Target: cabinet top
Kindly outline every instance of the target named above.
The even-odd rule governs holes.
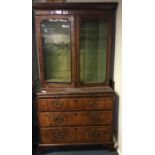
[[[38,92],[39,97],[40,96],[44,95],[42,96],[47,95],[63,95],[67,94],[65,95],[70,94],[101,94],[99,93],[104,94],[108,94],[106,93],[110,94],[108,93],[113,94],[114,92],[114,91],[111,87],[107,86],[103,86],[105,87],[92,87],[76,88],[63,88],[47,89],[43,89],[39,91],[41,92]]]
[[[101,4],[100,2],[98,3],[94,2],[96,3],[60,3],[56,2],[58,3],[48,2],[42,2],[38,1],[40,2],[33,2],[32,6],[34,10],[35,9],[41,9],[39,10],[44,9],[103,9],[107,10],[105,9],[115,10],[118,4],[117,2],[109,3],[108,2],[104,3],[102,2]]]

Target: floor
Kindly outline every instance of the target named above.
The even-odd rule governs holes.
[[[109,151],[105,149],[102,148],[102,150],[100,147],[92,148],[92,147],[88,149],[89,148],[82,148],[78,150],[79,149],[72,147],[70,147],[66,149],[61,149],[61,150],[56,148],[52,149],[53,148],[44,150],[40,153],[34,153],[33,151],[33,155],[118,155],[116,151]]]
[[[71,151],[57,152],[48,153],[42,154],[40,155],[118,155],[116,151],[113,152],[101,150],[93,150],[89,151]]]

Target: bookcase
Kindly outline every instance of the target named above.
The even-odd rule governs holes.
[[[38,58],[39,66],[38,64],[39,71],[40,89],[37,93],[37,104],[36,102],[38,120],[39,142],[40,147],[54,146],[87,145],[105,145],[114,146],[113,137],[113,110],[115,99],[115,92],[113,86],[111,85],[113,68],[113,61],[112,57],[113,53],[115,25],[115,12],[117,7],[117,3],[67,3],[35,2],[33,4],[33,9],[35,21],[35,29]]]

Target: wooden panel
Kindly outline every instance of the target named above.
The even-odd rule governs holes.
[[[109,10],[113,11],[117,6],[119,4],[115,2],[111,3],[102,3],[104,2],[100,3],[99,2],[97,3],[53,3],[47,2],[45,3],[33,3],[33,9],[41,10],[45,9],[44,10],[56,9],[54,10],[61,9],[59,10],[64,9],[71,9],[75,10],[76,9],[80,10],[82,9],[87,10],[91,10],[95,9],[102,10],[100,9],[105,10],[102,12],[106,12],[104,11]]]
[[[113,97],[104,97],[102,98],[68,98],[62,99],[64,98],[58,99],[39,99],[38,102],[38,107],[39,111],[60,111],[67,110],[65,111],[74,110],[97,110],[112,109],[113,107]]]
[[[71,127],[73,128],[68,127],[60,128],[62,127],[52,128],[41,128],[40,131],[40,140],[41,144],[51,144],[68,143],[103,143],[112,141],[111,127],[107,126],[105,127],[101,126],[103,127],[98,126],[94,127],[93,126],[91,127]]]
[[[49,126],[62,126],[79,125],[98,125],[111,124],[112,122],[112,111],[91,111],[87,112],[43,112],[39,114],[40,126],[44,127]]]

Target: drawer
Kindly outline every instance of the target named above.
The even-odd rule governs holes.
[[[40,126],[44,127],[51,126],[62,126],[79,125],[98,125],[111,124],[112,122],[112,111],[84,111],[80,112],[40,112],[39,115]]]
[[[65,111],[74,110],[99,110],[112,109],[113,107],[113,97],[103,97],[93,98],[89,97],[91,98],[68,98],[50,99],[38,99],[38,110],[41,111],[62,111],[67,110]]]
[[[76,132],[75,128],[41,128],[40,131],[40,143],[43,144],[47,144],[62,143],[73,143],[76,139]]]
[[[41,144],[48,144],[71,143],[101,143],[101,144],[103,143],[112,141],[112,130],[110,126],[92,126],[90,127],[68,127],[60,128],[62,127],[50,128],[41,128],[40,131],[40,140]]]

